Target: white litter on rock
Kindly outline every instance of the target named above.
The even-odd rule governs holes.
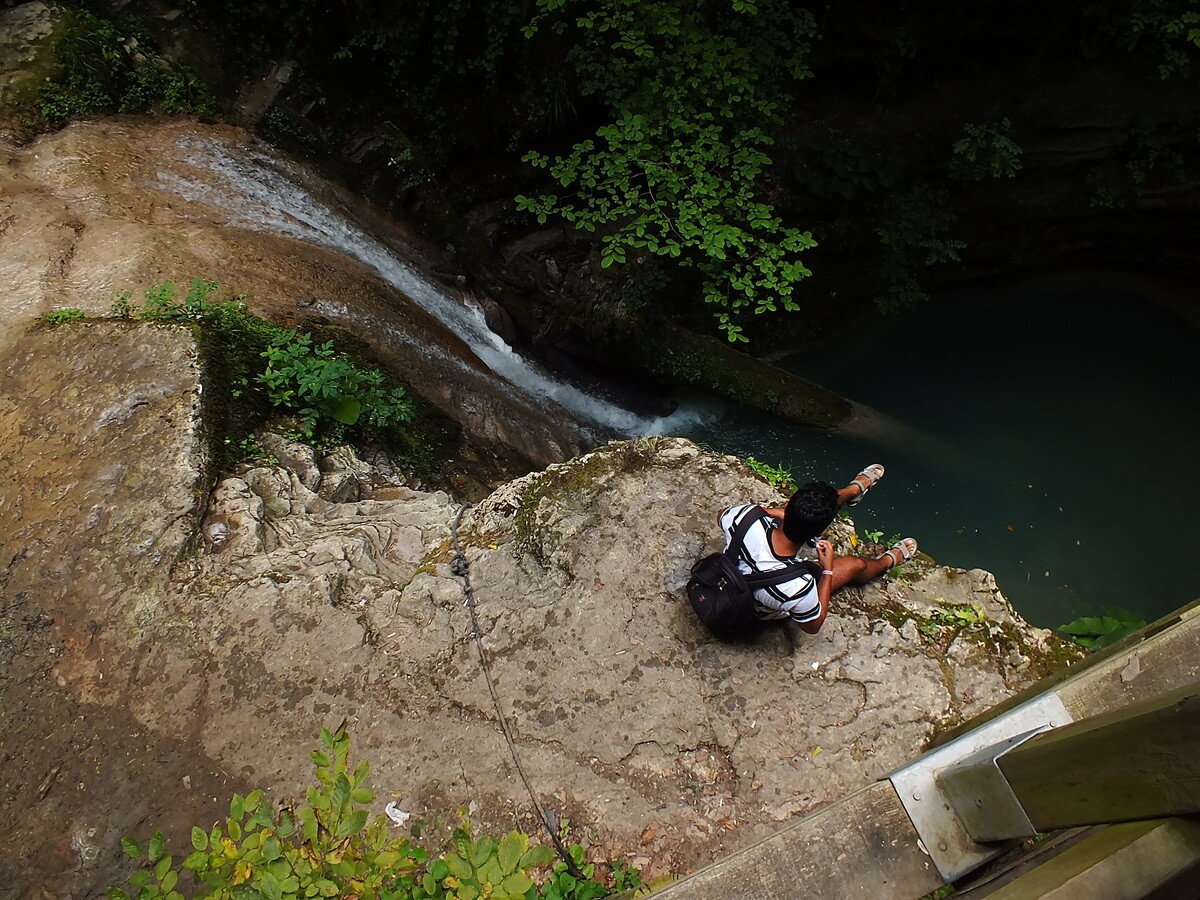
[[[384,811],[389,820],[396,826],[404,826],[411,816],[409,812],[399,809],[394,801],[388,803]]]

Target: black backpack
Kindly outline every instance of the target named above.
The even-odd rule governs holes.
[[[704,557],[694,565],[686,588],[689,600],[698,617],[715,636],[724,639],[731,639],[746,635],[764,622],[754,612],[753,593],[756,589],[775,585],[794,578],[806,570],[815,575],[819,568],[816,564],[800,561],[771,572],[747,575],[740,571],[737,560],[750,527],[766,515],[761,507],[756,506],[749,510],[735,529],[728,547],[724,551]]]

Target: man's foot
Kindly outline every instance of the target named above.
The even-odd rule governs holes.
[[[846,489],[854,492],[852,496],[845,501],[847,506],[856,506],[860,503],[867,493],[885,474],[885,467],[880,464],[873,464],[864,468],[851,482]]]
[[[916,554],[918,547],[917,541],[913,538],[909,537],[901,540],[877,559],[890,559],[887,569],[900,565],[909,560]]]

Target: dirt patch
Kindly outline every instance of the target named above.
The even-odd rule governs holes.
[[[129,866],[117,844],[123,834],[144,837],[157,827],[167,834],[170,847],[186,846],[190,825],[226,815],[229,796],[248,787],[207,756],[193,736],[155,734],[136,721],[125,707],[82,702],[63,672],[73,654],[50,618],[41,614],[26,598],[14,598],[0,613],[0,706],[5,712],[0,737],[0,830],[7,838],[0,845],[0,897],[62,896],[65,886],[77,897],[101,896]]]

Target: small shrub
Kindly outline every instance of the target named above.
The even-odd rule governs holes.
[[[321,138],[304,119],[297,114],[286,111],[278,107],[272,107],[264,117],[259,127],[262,135],[274,143],[288,145],[297,145],[312,151],[321,144]]]
[[[45,313],[42,317],[42,321],[51,326],[57,326],[72,321],[79,320],[85,318],[85,313],[82,309],[74,308],[61,308]]]
[[[131,307],[126,294],[117,298],[113,311],[153,321],[193,323],[212,332],[226,361],[231,396],[243,406],[261,404],[277,411],[297,414],[302,425],[297,435],[307,441],[331,437],[340,441],[344,436],[343,427],[359,425],[385,431],[412,419],[412,404],[402,386],[388,386],[386,376],[377,369],[364,369],[336,351],[332,340],[317,344],[310,334],[299,334],[253,316],[240,299],[212,300],[219,287],[217,283],[195,278],[181,300],[176,283],[166,281],[150,287],[140,308]]]
[[[1013,178],[1020,171],[1022,150],[1010,137],[1011,123],[1008,117],[987,125],[965,125],[965,135],[954,143],[952,148],[955,159],[952,168],[953,173],[963,180],[980,181],[986,178]]]
[[[795,481],[791,472],[781,467],[774,467],[759,461],[753,457],[747,457],[745,461],[747,465],[753,472],[766,480],[774,487],[782,492],[788,493],[796,491]]]
[[[104,113],[158,111],[168,114],[190,114],[213,119],[219,112],[215,97],[197,76],[182,67],[173,67],[154,52],[146,34],[132,22],[117,23],[82,9],[72,9],[57,50],[61,63],[59,69],[40,89],[36,105],[46,124],[57,126],[70,119]]]
[[[1145,627],[1147,623],[1144,619],[1129,611],[1118,607],[1107,607],[1105,615],[1081,617],[1061,626],[1056,630],[1080,646],[1093,650],[1102,649]]]
[[[363,370],[334,352],[332,340],[317,345],[310,334],[298,335],[294,330],[276,334],[263,354],[268,364],[258,379],[264,384],[273,405],[298,411],[304,426],[305,437],[311,437],[321,419],[330,419],[345,425],[355,425],[363,415],[374,428],[386,428],[412,419],[412,406],[401,387],[384,389],[384,375],[377,370]]]
[[[392,837],[385,816],[371,818],[368,807],[376,797],[366,786],[370,768],[365,760],[351,768],[348,757],[350,739],[344,722],[335,730],[321,729],[321,747],[312,752],[317,784],[307,789],[304,805],[289,803],[276,808],[257,790],[231,798],[228,818],[207,831],[197,825],[191,829],[192,852],[179,863],[168,853],[163,832],[155,831],[145,846],[129,836],[120,840],[123,851],[142,865],[128,880],[138,898],[184,900],[186,890],[195,898],[241,897],[280,900],[321,897],[393,898],[397,900],[593,900],[609,893],[578,844],[571,847],[572,866],[557,861],[540,892],[529,874],[556,861],[552,848],[531,845],[528,835],[513,830],[498,840],[485,836],[476,837],[465,819],[454,831],[447,851],[433,855],[406,837]],[[618,890],[640,886],[637,869],[614,866],[613,881]],[[108,891],[109,900],[130,900],[130,893],[115,886]]]

